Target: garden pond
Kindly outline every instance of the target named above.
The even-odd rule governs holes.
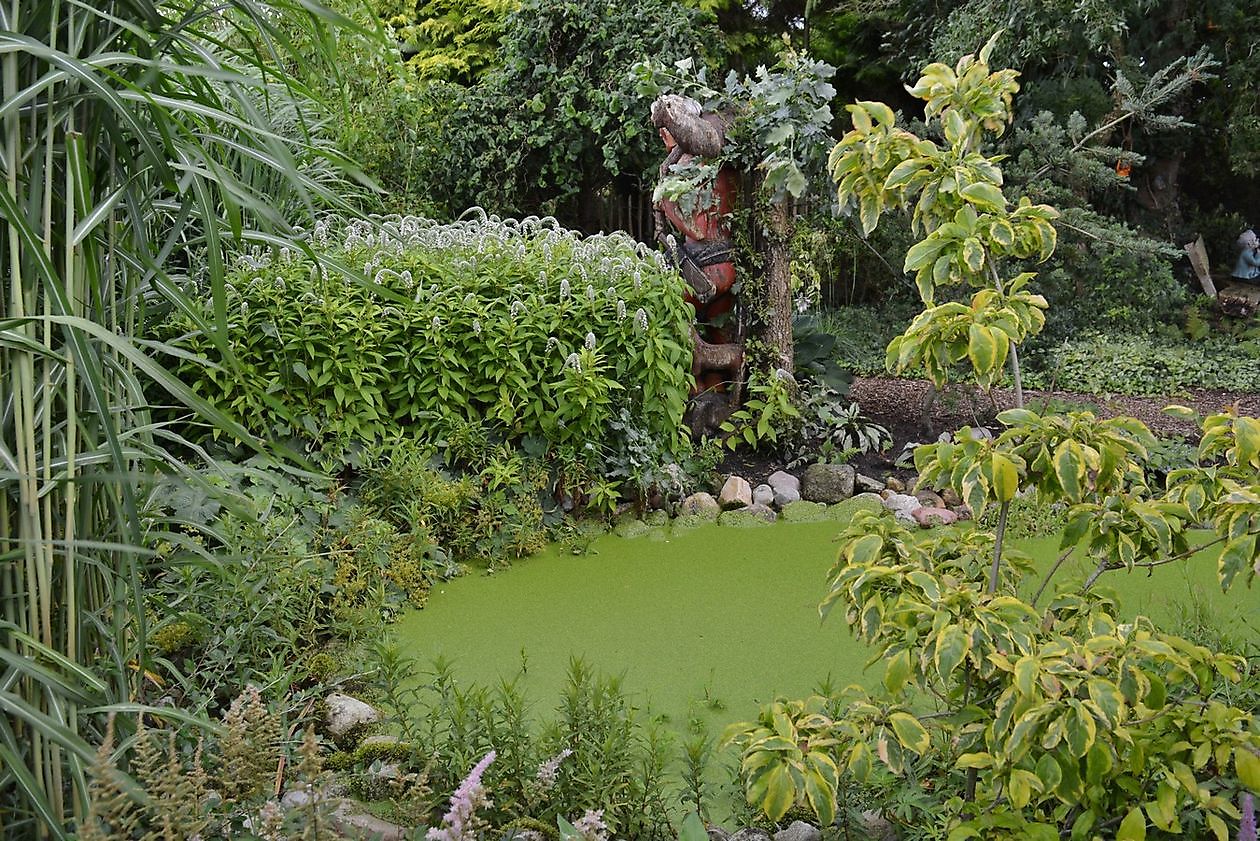
[[[779,695],[804,698],[825,682],[837,690],[854,683],[875,688],[883,668],[865,668],[871,652],[852,638],[840,615],[820,623],[818,608],[836,552],[834,540],[842,525],[828,521],[735,528],[709,524],[685,529],[661,525],[634,539],[608,534],[593,541],[582,555],[556,545],[495,575],[470,575],[439,585],[425,610],[409,612],[394,628],[401,646],[423,666],[440,657],[451,661],[460,682],[490,685],[516,677],[539,713],[556,703],[573,657],[623,677],[623,687],[644,711],[679,732],[697,718],[718,729],[730,722],[755,718],[759,706]],[[1251,649],[1260,643],[1260,594],[1242,585],[1222,594],[1216,577],[1215,548],[1208,548],[1183,563],[1143,571],[1106,573],[1098,584],[1118,599],[1123,617],[1146,614],[1161,627],[1203,642],[1216,634]],[[1016,539],[1013,546],[1031,555],[1041,571],[1050,569],[1058,555],[1058,537]],[[1059,569],[1055,581],[1083,580],[1093,568],[1073,559]],[[1030,576],[1027,598],[1040,581]]]

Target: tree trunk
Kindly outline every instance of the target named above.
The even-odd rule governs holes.
[[[764,249],[764,272],[765,306],[763,330],[760,338],[770,354],[769,364],[776,368],[781,368],[792,374],[794,370],[794,350],[792,328],[793,304],[791,294],[790,247],[794,228],[789,201],[785,199],[768,203],[766,218],[766,239]]]

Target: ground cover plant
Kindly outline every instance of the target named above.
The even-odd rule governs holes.
[[[979,518],[990,505],[1000,509],[995,532],[946,533],[922,541],[886,516],[859,514],[846,531],[820,611],[843,608],[845,621],[884,664],[883,690],[837,707],[823,697],[764,706],[757,721],[733,726],[729,735],[741,745],[748,799],[776,818],[795,804],[808,804],[825,824],[833,821],[841,776],[866,780],[877,763],[910,783],[932,776],[932,794],[914,829],[926,838],[1146,838],[1149,831],[1226,840],[1241,819],[1239,796],[1260,786],[1260,728],[1253,713],[1217,696],[1219,686],[1241,680],[1241,660],[1166,633],[1142,617],[1119,623],[1114,604],[1091,589],[1104,572],[1186,562],[1191,528],[1205,522],[1222,549],[1217,572],[1222,589],[1260,570],[1260,420],[1223,414],[1204,418],[1196,464],[1169,472],[1163,488],[1150,484],[1144,466],[1153,435],[1131,417],[1100,421],[1088,412],[1041,415],[1023,407],[1017,344],[1044,324],[1044,299],[1025,291],[1032,275],[1002,280],[1001,256],[1048,258],[1054,249],[1053,209],[1007,204],[997,160],[983,154],[985,135],[1000,135],[1010,120],[1016,73],[988,69],[995,39],[954,66],[928,65],[912,92],[927,102],[926,116],[940,121],[944,147],[899,128],[890,109],[876,102],[849,106],[854,126],[831,155],[841,199],[859,206],[864,226],[874,228],[886,208],[913,208],[915,228],[926,236],[906,253],[906,271],[915,271],[925,310],[887,349],[890,369],[917,362],[939,387],[965,359],[981,384],[990,384],[1009,361],[1017,407],[998,415],[1004,429],[995,437],[960,433],[914,451],[922,485],[952,488]],[[1068,506],[1062,561],[1079,552],[1096,565],[1082,585],[1057,592],[1039,609],[1050,579],[1025,601],[1017,587],[1030,568],[1005,545],[1010,505],[1022,488]],[[933,302],[940,284],[977,286],[970,305]]]

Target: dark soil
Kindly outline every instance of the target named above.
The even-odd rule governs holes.
[[[967,426],[984,425],[996,430],[995,415],[1015,404],[1011,389],[995,389],[987,394],[974,386],[950,386],[930,401],[932,385],[924,380],[855,377],[849,396],[860,405],[865,416],[890,430],[894,445],[884,453],[859,454],[851,462],[859,473],[875,477],[894,475],[904,480],[914,474],[909,467],[897,468],[894,463],[909,443],[934,441],[941,433]],[[1104,396],[1062,391],[1025,391],[1025,405],[1040,412],[1089,410],[1104,418],[1125,415],[1140,419],[1159,437],[1198,438],[1198,426],[1162,413],[1164,407],[1174,404],[1187,406],[1204,415],[1229,409],[1248,416],[1260,416],[1260,394],[1198,389],[1185,395],[1146,397]],[[738,474],[756,485],[784,465],[779,454],[750,452],[742,449],[727,456],[718,469],[723,475]]]

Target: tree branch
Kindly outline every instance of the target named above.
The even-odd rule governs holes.
[[[1062,565],[1073,553],[1076,547],[1073,545],[1060,555],[1055,563],[1045,576],[1032,600],[1031,604],[1034,608],[1051,581]]]

